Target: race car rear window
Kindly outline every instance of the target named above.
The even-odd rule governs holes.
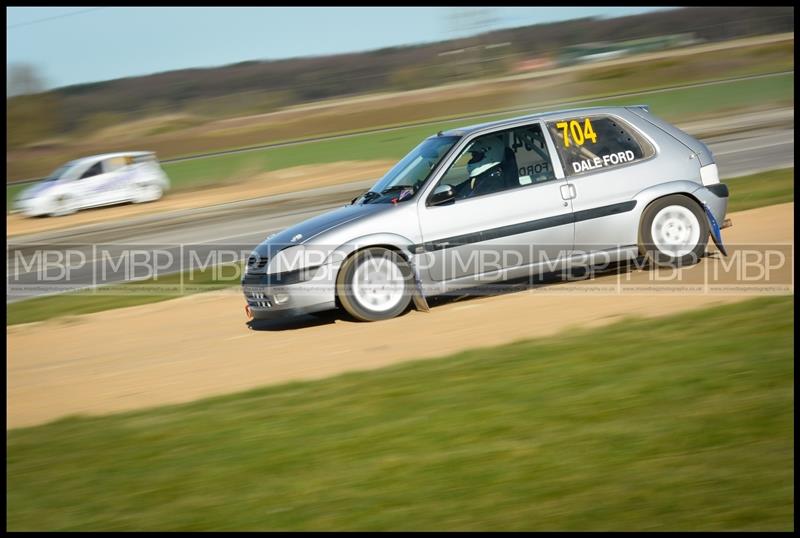
[[[636,162],[651,157],[654,153],[654,148],[632,127],[618,118],[607,116],[582,116],[556,120],[548,123],[547,125],[556,146],[566,175],[571,176],[599,171]]]
[[[112,172],[124,167],[127,163],[125,157],[114,157],[105,160],[103,168],[105,173]]]

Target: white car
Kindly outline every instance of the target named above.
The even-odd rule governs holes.
[[[154,153],[141,151],[102,154],[74,160],[60,167],[47,178],[22,191],[16,200],[15,208],[27,216],[58,216],[70,214],[87,208],[129,202],[140,203],[158,200],[169,187],[169,179],[161,167]]]

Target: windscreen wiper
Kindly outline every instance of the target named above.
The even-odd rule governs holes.
[[[354,204],[359,198],[363,198],[363,201],[366,202],[377,197],[381,196],[381,193],[376,192],[371,190],[359,196],[358,196],[351,200],[351,204]]]
[[[400,191],[408,189],[410,189],[414,190],[414,187],[410,185],[396,185],[389,187],[381,191],[380,194],[386,194],[392,192]]]

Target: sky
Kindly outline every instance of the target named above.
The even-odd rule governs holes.
[[[483,8],[367,7],[260,7],[163,7],[47,8],[7,7],[7,66],[16,63],[32,63],[48,88],[196,67],[207,67],[247,61],[334,54],[445,40],[477,33],[475,11]],[[483,13],[492,22],[479,28],[483,31],[591,16],[609,17],[629,15],[670,8],[642,7],[572,7],[562,8],[511,7],[486,9]],[[471,12],[458,23],[454,12]]]

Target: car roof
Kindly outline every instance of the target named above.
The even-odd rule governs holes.
[[[642,108],[647,110],[647,105],[636,105],[631,107],[613,106],[615,107],[605,106],[580,108],[538,112],[533,114],[514,117],[496,121],[477,124],[452,129],[440,132],[439,135],[444,136],[464,136],[469,135],[478,131],[500,129],[511,126],[522,121],[532,121],[543,120],[545,121],[566,116],[573,116],[585,114],[610,113],[618,113],[629,108]]]
[[[72,161],[76,164],[83,164],[111,158],[128,156],[137,157],[155,154],[151,151],[131,151],[129,152],[118,152],[101,154],[79,158]]]

